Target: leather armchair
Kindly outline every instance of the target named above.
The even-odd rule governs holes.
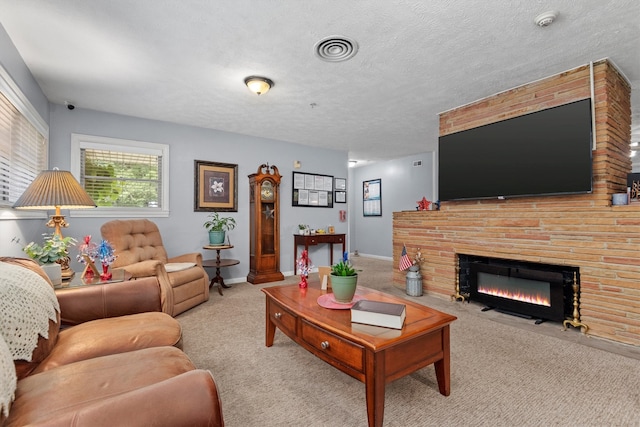
[[[70,426],[84,427],[121,426],[144,427],[154,425],[194,427],[201,426],[224,427],[221,404],[214,379],[209,371],[197,369],[182,351],[174,347],[156,347],[80,361],[18,380],[15,397],[6,420],[0,412],[0,425],[4,427],[39,426],[45,427]]]
[[[185,354],[177,347],[181,341],[181,329],[178,321],[165,313],[151,312],[91,321],[60,331],[60,316],[51,284],[38,266],[27,260],[0,258],[0,306],[0,366],[4,370],[0,379],[10,379],[0,386],[0,426],[107,426],[118,425],[137,426],[160,425],[183,426],[224,426],[221,404],[214,380],[210,372],[197,369]],[[21,285],[26,281],[15,273],[16,266],[40,274],[28,276],[29,287]],[[20,355],[25,347],[31,354],[24,360]],[[20,339],[16,340],[15,326],[20,326]],[[15,373],[9,370],[13,358]]]
[[[55,291],[60,307],[62,323],[63,327],[76,325],[98,319],[123,316],[131,314],[150,312],[162,312],[159,283],[155,277],[148,277],[135,280],[128,280],[106,284],[61,288]]]
[[[101,228],[102,237],[111,243],[117,256],[116,261],[112,264],[112,268],[123,268],[135,278],[154,276],[158,279],[161,291],[161,303],[163,312],[175,316],[209,299],[209,278],[202,265],[202,255],[198,253],[191,253],[169,258],[164,245],[157,225],[148,219],[138,219],[136,220],[115,220],[107,222]],[[169,263],[194,263],[192,267],[168,273],[165,266]]]
[[[33,332],[36,345],[29,358],[16,358],[15,365],[18,379],[76,362],[98,357],[152,347],[169,346],[182,347],[182,328],[178,321],[165,313],[159,312],[148,312],[94,320],[61,330],[61,311],[55,311],[55,316],[49,318],[48,325],[43,323],[43,329],[48,329],[46,335],[27,329],[23,333]],[[33,327],[30,313],[35,312],[36,307],[44,307],[43,297],[21,289],[19,284],[15,283],[12,277],[0,277],[3,288],[1,294],[14,303],[18,301],[29,310],[12,314],[7,308],[0,315],[0,322],[4,322],[5,327],[15,324]],[[39,266],[31,260],[12,258],[0,258],[0,262],[25,268],[40,275],[43,279],[38,288],[52,288],[47,291],[53,293],[52,284]]]

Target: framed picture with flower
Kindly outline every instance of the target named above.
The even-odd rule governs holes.
[[[194,177],[195,184],[194,195],[194,211],[200,212],[205,211],[213,211],[238,212],[237,197],[237,178],[238,164],[233,164],[195,160]]]

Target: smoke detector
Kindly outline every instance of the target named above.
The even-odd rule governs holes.
[[[550,25],[554,22],[558,15],[558,12],[553,11],[549,11],[538,15],[535,19],[534,22],[540,27],[546,27]]]

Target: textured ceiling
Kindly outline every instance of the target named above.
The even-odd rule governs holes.
[[[0,0],[0,21],[51,103],[64,104],[67,100],[78,107],[221,130],[347,151],[351,159],[372,161],[397,158],[437,148],[438,113],[502,91],[608,57],[631,82],[633,90],[634,139],[640,132],[640,0],[473,1],[463,0],[288,0],[274,1],[242,0],[120,0],[100,1]],[[326,36],[345,36],[358,42],[358,53],[346,62],[325,62],[314,54],[314,45]],[[256,97],[242,83],[248,75],[262,75],[274,80],[275,86],[269,93]],[[533,23],[538,13],[556,9],[560,15],[553,25],[541,29]]]

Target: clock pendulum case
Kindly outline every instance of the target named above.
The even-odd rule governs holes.
[[[247,277],[249,283],[256,284],[284,280],[284,276],[280,271],[280,250],[279,245],[280,241],[279,228],[279,186],[281,177],[276,166],[262,163],[255,174],[249,175],[250,191],[250,271]]]

